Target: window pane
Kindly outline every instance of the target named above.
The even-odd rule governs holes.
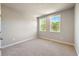
[[[46,31],[46,18],[45,17],[41,17],[40,19],[39,17],[39,22],[40,28],[39,26],[40,30],[41,31]]]
[[[50,16],[50,32],[60,32],[60,25],[61,19],[60,15],[56,15],[54,16]]]

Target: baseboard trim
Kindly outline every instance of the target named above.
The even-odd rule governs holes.
[[[74,46],[77,54],[79,57],[78,51],[76,47],[76,45]]]
[[[44,37],[40,37],[40,39],[48,40],[51,41],[59,43],[68,45],[73,46],[75,45],[72,43],[62,41],[51,39]]]
[[[28,38],[24,40],[19,41],[11,44],[6,45],[1,47],[1,49],[5,48],[16,45],[17,44],[24,43],[22,42],[33,40],[31,39],[35,39],[35,37],[31,37],[29,38]]]
[[[31,40],[35,38],[36,37],[30,37],[28,40],[28,38],[24,40],[20,41],[10,44],[0,47],[0,49],[12,46],[18,44],[23,43],[23,42]],[[51,39],[44,37],[40,37],[40,39],[42,39],[52,41],[59,43],[68,45],[73,46],[75,45],[72,43],[70,43],[62,41]]]
[[[77,49],[75,48],[77,55],[79,56]]]

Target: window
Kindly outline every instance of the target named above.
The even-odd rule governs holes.
[[[60,32],[60,28],[61,20],[61,15],[47,15],[49,16],[40,17],[39,20],[39,30],[43,32],[49,31],[52,32]],[[48,21],[47,23],[45,22]],[[47,29],[48,28],[50,29]]]
[[[40,17],[39,20],[39,25],[40,31],[44,31],[42,32],[46,31],[46,17]]]
[[[61,16],[59,15],[52,15],[54,16],[49,16],[50,24],[50,32],[60,32],[60,28]]]

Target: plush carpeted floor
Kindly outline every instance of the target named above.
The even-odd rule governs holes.
[[[18,44],[14,46],[9,47],[2,49],[2,56],[76,56],[77,55],[75,50],[74,47],[62,44],[61,44],[54,42],[49,41],[40,39],[35,39],[33,40],[27,41],[20,44]]]

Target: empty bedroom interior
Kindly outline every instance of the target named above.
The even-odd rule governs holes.
[[[79,30],[78,28],[79,22],[78,18],[79,20],[79,4],[71,3],[23,3],[25,4],[21,3],[3,3],[1,4],[0,5],[0,19],[1,17],[0,23],[1,21],[0,26],[1,27],[0,34],[0,51],[2,56],[75,56],[79,55]]]

